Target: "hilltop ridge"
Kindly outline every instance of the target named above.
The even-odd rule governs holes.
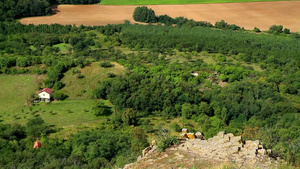
[[[125,165],[124,169],[147,168],[216,168],[214,167],[222,168],[226,167],[243,168],[278,168],[278,162],[281,161],[280,158],[274,159],[272,153],[271,149],[264,149],[259,140],[252,141],[250,140],[243,142],[241,136],[235,136],[230,133],[226,134],[222,131],[215,136],[206,140],[194,137],[194,138],[181,138],[181,144],[173,146],[160,153],[159,152],[156,146],[155,146],[147,153],[139,157],[137,162]],[[150,148],[147,147],[145,150]]]

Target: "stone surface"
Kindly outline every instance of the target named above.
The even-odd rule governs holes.
[[[232,136],[234,137],[230,137],[230,141],[233,142],[241,142],[242,141],[241,136]]]
[[[257,152],[259,154],[265,155],[266,154],[266,150],[264,149],[258,149]]]
[[[202,139],[200,140],[204,139],[203,134],[201,132],[197,132],[195,135],[197,139]]]
[[[227,136],[231,137],[230,138],[234,136],[232,133],[228,133]]]
[[[154,146],[156,145],[156,140],[152,140],[151,145]]]
[[[259,140],[252,141],[248,139],[243,145],[242,141],[241,136],[235,136],[232,134],[225,134],[225,132],[220,132],[215,136],[207,140],[195,139],[195,135],[198,135],[199,133],[193,134],[195,133],[183,133],[180,135],[184,134],[190,138],[185,141],[181,140],[183,142],[179,145],[168,149],[174,153],[173,155],[164,154],[164,152],[160,155],[153,157],[158,160],[168,159],[170,163],[181,161],[188,161],[190,162],[202,160],[207,161],[205,160],[221,161],[227,163],[231,163],[235,166],[239,168],[260,168],[264,169],[277,167],[277,161],[274,162],[274,159],[266,155],[271,153],[270,149],[267,150],[263,149],[262,145],[259,145]],[[153,149],[147,149],[143,150],[143,156],[139,157],[137,164],[143,161],[147,161],[152,164],[155,165],[157,161],[148,161],[148,159],[155,153],[156,146],[149,146]],[[163,165],[160,167],[147,167],[150,168],[164,168]],[[129,166],[126,165],[127,168],[133,168],[130,164]],[[181,166],[184,168],[187,166]],[[272,164],[272,167],[269,166]]]
[[[220,138],[224,137],[225,131],[222,131],[218,133],[217,136],[222,137]]]

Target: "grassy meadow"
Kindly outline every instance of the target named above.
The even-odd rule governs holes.
[[[99,66],[99,62],[90,63],[92,64],[81,69],[79,68],[75,68],[78,73],[74,73],[73,69],[72,69],[67,72],[66,72],[64,77],[61,81],[66,85],[62,90],[62,92],[63,92],[69,96],[69,99],[86,99],[90,98],[92,90],[102,81],[108,78],[108,73],[112,73],[116,75],[121,75],[125,73],[125,68],[119,64],[115,62],[113,62],[114,66],[110,68],[104,68]],[[80,74],[84,76],[83,78],[78,78],[79,73]]]
[[[38,76],[34,75],[7,75],[5,76],[1,75],[0,78],[0,101],[1,99],[0,106],[0,120],[4,122],[6,118],[10,119],[9,121],[13,120],[7,117],[9,116],[13,116],[13,114],[15,114],[19,113],[22,109],[27,107],[26,104],[27,99],[31,94],[36,93],[36,92],[38,85]]]
[[[38,84],[43,79],[42,76],[32,75],[0,76],[0,99],[0,120],[5,123],[16,123],[25,124],[30,118],[41,116],[47,124],[59,127],[65,127],[75,125],[79,125],[84,123],[97,122],[107,118],[105,117],[96,117],[91,110],[96,100],[90,99],[90,92],[96,87],[98,83],[108,78],[107,73],[112,73],[118,75],[122,75],[125,71],[124,67],[114,62],[114,67],[108,68],[103,68],[99,66],[99,62],[95,62],[90,65],[83,68],[74,68],[78,71],[75,75],[72,69],[65,73],[64,77],[61,81],[66,85],[62,90],[62,92],[68,95],[68,99],[61,101],[54,101],[50,103],[45,103],[41,102],[32,106],[27,106],[26,104],[30,95],[35,94],[37,97]],[[84,76],[83,78],[77,78],[78,72]],[[109,101],[102,101],[107,105],[112,106]]]
[[[180,4],[200,4],[217,3],[229,3],[248,2],[252,2],[271,1],[281,1],[279,0],[102,0],[100,3],[100,4],[105,5],[157,5]],[[290,0],[286,0],[288,1]]]

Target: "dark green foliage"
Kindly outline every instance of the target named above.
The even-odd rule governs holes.
[[[57,100],[64,100],[68,98],[68,95],[65,94],[60,91],[55,91],[53,94],[54,99]]]
[[[95,103],[92,108],[92,112],[97,116],[104,116],[104,115],[106,116],[111,114],[112,113],[111,108],[111,107],[105,105],[103,102],[98,101],[96,102]]]
[[[133,19],[136,21],[148,23],[153,23],[157,22],[157,19],[155,13],[151,8],[147,8],[146,6],[138,6],[140,7],[136,7],[133,14]]]
[[[160,152],[164,151],[167,148],[173,146],[171,145],[179,144],[180,141],[179,141],[178,137],[175,136],[165,135],[166,136],[162,136],[160,140],[158,142],[157,146]]]
[[[41,136],[42,133],[47,133],[47,127],[43,119],[39,117],[32,119],[27,122],[26,127],[26,135],[28,136],[37,137],[37,138]]]
[[[101,2],[101,0],[55,0],[60,4],[96,4]]]
[[[271,33],[282,33],[283,30],[283,26],[281,25],[273,25],[269,28],[268,32]]]
[[[132,132],[131,141],[132,141],[131,148],[132,151],[137,154],[140,154],[144,148],[148,146],[149,144],[147,140],[147,136],[143,129],[139,127],[135,127]]]
[[[285,34],[290,34],[290,30],[286,28],[283,30],[284,35]]]
[[[223,29],[236,30],[240,30],[242,29],[238,26],[234,24],[229,24],[223,20],[220,21],[215,23],[215,27],[219,29]]]
[[[255,27],[253,30],[253,31],[258,33],[261,32],[259,28]]]
[[[106,68],[112,67],[115,65],[113,64],[112,63],[108,61],[103,61],[105,62],[100,63],[100,66]]]
[[[39,16],[52,14],[49,2],[46,0],[4,0],[0,1],[0,21],[9,21],[18,18],[30,16]]]
[[[122,113],[122,120],[125,125],[136,125],[138,120],[137,117],[137,111],[135,111],[135,110],[131,108],[126,110]]]
[[[46,168],[111,168],[114,164],[125,156],[127,157],[132,156],[131,160],[127,159],[126,162],[132,162],[132,158],[136,159],[136,155],[131,152],[131,132],[126,133],[115,130],[103,130],[79,132],[67,140],[61,139],[46,138],[45,134],[50,128],[45,125],[42,119],[38,118],[29,121],[25,127],[18,125],[13,126],[0,124],[0,164],[1,168],[7,168],[11,167],[22,168],[38,168],[42,166]],[[33,143],[39,138],[41,133],[44,133],[41,141],[43,145],[41,148],[37,149],[32,148]],[[142,139],[144,137],[141,132],[136,132],[132,135],[133,140],[138,139]],[[27,138],[24,134],[24,128],[29,135]],[[122,164],[118,167],[123,167]]]
[[[181,127],[175,122],[171,124],[171,128],[175,131],[177,132],[181,132],[182,128],[183,127]]]

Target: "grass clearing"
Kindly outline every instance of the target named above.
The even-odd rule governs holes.
[[[18,117],[22,110],[29,107],[25,105],[27,100],[31,94],[36,93],[38,85],[39,76],[35,75],[1,75],[0,78],[0,116],[1,121],[7,122],[8,121],[12,121],[16,120],[12,116]]]
[[[67,53],[70,51],[68,50],[72,48],[72,46],[70,44],[62,43],[58,44],[52,46],[54,47],[58,47],[59,48],[61,53]]]
[[[90,97],[91,95],[92,90],[101,82],[108,78],[108,73],[112,73],[116,75],[123,75],[125,72],[125,68],[121,65],[115,62],[111,62],[114,64],[114,67],[108,68],[104,68],[99,66],[99,62],[90,63],[92,64],[81,69],[77,68],[81,73],[84,77],[85,78],[78,78],[78,74],[73,74],[72,69],[67,72],[66,72],[64,77],[61,81],[66,85],[62,90],[62,92],[63,92],[69,96],[69,99],[86,99]]]
[[[51,104],[41,102],[35,106],[33,108],[30,114],[35,116],[39,116],[44,119],[46,123],[50,125],[54,125],[58,127],[67,127],[73,125],[79,125],[88,122],[92,122],[107,118],[104,116],[100,116],[98,117],[93,114],[91,109],[96,100],[66,100],[64,101],[56,101],[49,103]]]
[[[272,1],[281,1],[279,0],[102,0],[100,4],[105,5],[157,5],[180,4],[200,4],[217,3],[229,3],[248,2],[253,2]],[[290,0],[285,0],[288,1]]]

